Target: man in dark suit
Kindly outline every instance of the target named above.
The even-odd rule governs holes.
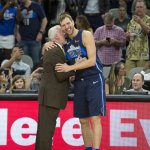
[[[60,109],[64,109],[66,105],[68,97],[69,81],[69,77],[74,74],[74,72],[62,73],[55,71],[55,65],[58,63],[64,63],[66,62],[65,57],[65,55],[62,47],[65,42],[65,39],[63,34],[59,25],[57,25],[49,29],[48,34],[50,40],[55,42],[57,46],[44,53],[43,58],[43,72],[40,85],[38,98],[39,102],[38,124],[37,135],[35,147],[35,150],[51,150],[52,146],[52,137],[53,137],[56,124],[56,120],[58,116]]]

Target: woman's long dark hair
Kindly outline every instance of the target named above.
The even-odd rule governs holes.
[[[121,64],[125,64],[123,62],[119,62],[116,64],[112,64],[111,69],[109,74],[110,86],[109,85],[110,90],[109,88],[110,94],[114,94],[115,90],[115,87],[117,83],[117,79],[118,75],[121,65]]]

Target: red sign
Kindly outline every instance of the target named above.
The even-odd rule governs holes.
[[[101,150],[150,150],[150,112],[149,114],[150,103],[134,102],[107,102],[107,116],[102,118],[103,133],[101,146]],[[0,150],[34,150],[34,146],[36,137],[37,123],[38,103],[35,101],[1,101],[0,104]],[[59,116],[57,120],[56,130],[55,131],[55,135],[53,139],[53,150],[57,150],[61,148],[61,150],[82,150],[84,149],[80,126],[78,118],[73,118],[73,102],[69,101],[65,110],[61,111]]]

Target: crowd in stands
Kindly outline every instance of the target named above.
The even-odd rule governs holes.
[[[49,28],[57,24],[58,24],[58,18],[61,13],[66,12],[70,13],[72,16],[78,29],[83,29],[92,32],[94,37],[98,55],[104,68],[108,68],[108,76],[105,76],[105,88],[106,94],[122,94],[132,88],[132,92],[136,85],[136,81],[141,81],[141,85],[140,89],[145,88],[150,90],[150,84],[145,86],[144,81],[150,82],[150,64],[150,0],[47,0],[0,0],[0,78],[0,93],[13,93],[14,89],[24,89],[38,91],[41,75],[43,70],[41,61],[42,55],[42,47],[47,40],[47,32]],[[21,55],[27,55],[32,59],[33,63],[32,68],[28,61],[24,62]],[[141,67],[141,70],[134,73],[139,73],[130,77],[129,76],[131,69]],[[71,89],[73,86],[73,81],[71,81]]]

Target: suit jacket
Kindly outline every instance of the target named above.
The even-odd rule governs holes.
[[[56,47],[45,52],[45,53],[43,57],[43,68],[44,68],[40,83],[38,99],[40,104],[42,104],[56,108],[60,109],[64,109],[66,105],[68,99],[69,81],[69,77],[75,73],[71,72],[59,72],[55,71],[55,65],[58,63],[64,63],[66,62],[65,55],[60,47],[60,46],[56,45],[58,46]]]

